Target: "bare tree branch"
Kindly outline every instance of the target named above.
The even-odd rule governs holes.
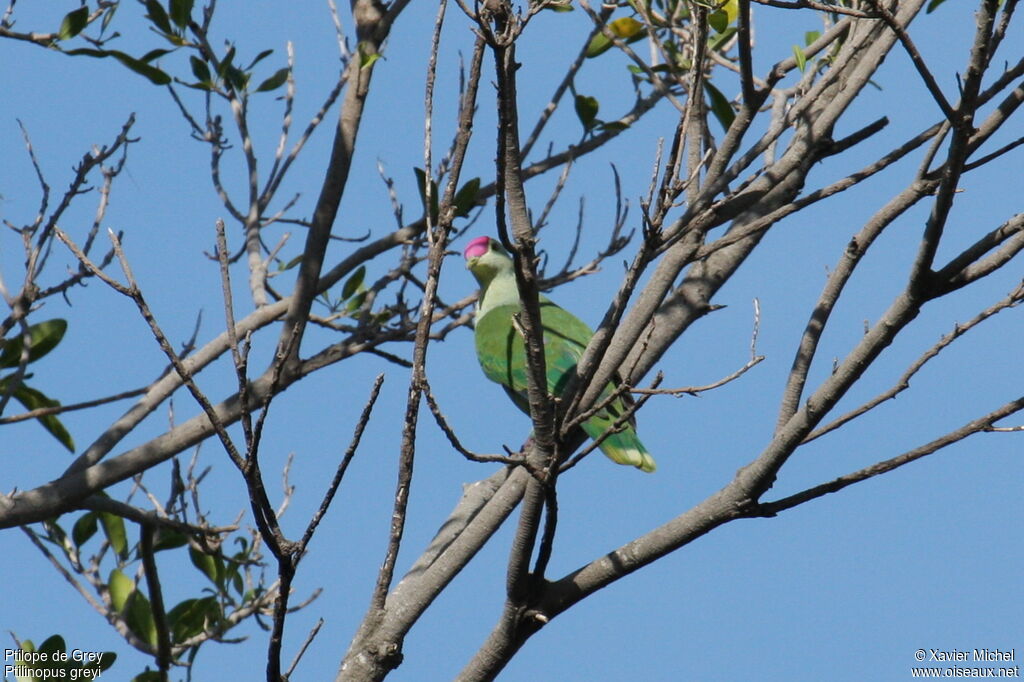
[[[1024,409],[1024,396],[994,410],[933,441],[895,457],[877,463],[868,467],[773,502],[760,503],[750,510],[750,516],[773,516],[778,513],[881,474],[886,473],[962,440],[977,433],[999,430],[993,423]]]

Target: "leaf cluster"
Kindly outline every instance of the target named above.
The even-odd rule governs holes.
[[[261,561],[255,546],[240,535],[234,539],[238,550],[229,554],[223,551],[223,545],[216,545],[164,524],[154,528],[138,525],[139,538],[133,542],[124,518],[108,511],[92,510],[76,517],[68,534],[60,517],[45,522],[39,539],[55,547],[70,571],[82,575],[102,600],[107,618],[123,631],[129,643],[144,653],[156,655],[161,646],[161,637],[166,637],[170,664],[194,660],[201,645],[212,639],[219,640],[238,623],[240,614],[262,611],[265,607],[266,589],[262,582],[253,582],[250,569]],[[153,560],[158,553],[187,547],[192,566],[210,583],[200,594],[181,599],[168,609],[164,609],[162,588],[158,604],[154,604],[153,587],[160,583]],[[151,533],[150,545],[141,539],[144,533]],[[149,679],[144,672],[138,682]],[[101,543],[94,542],[98,534]]]
[[[20,371],[27,365],[37,361],[52,351],[61,342],[67,329],[67,320],[57,318],[45,321],[29,326],[25,333],[12,336],[6,339],[0,339],[0,369],[16,369],[11,373],[0,377],[0,395],[10,395],[28,410],[35,410],[43,408],[60,407],[60,401],[50,398],[41,391],[28,385],[25,381],[33,376]],[[74,452],[75,448],[73,438],[58,418],[52,414],[45,414],[36,418],[38,422],[69,451]]]
[[[60,50],[70,56],[86,56],[96,58],[111,58],[157,85],[168,85],[175,81],[192,88],[226,94],[227,89],[240,93],[249,93],[255,65],[273,53],[271,49],[263,50],[244,67],[236,64],[236,47],[229,44],[222,55],[217,54],[205,39],[205,30],[193,20],[194,0],[168,0],[166,6],[155,0],[140,0],[146,11],[145,18],[149,22],[151,31],[170,46],[152,49],[140,55],[134,55],[118,50],[103,47],[106,41],[101,38],[90,39],[95,46]],[[65,42],[81,34],[90,24],[90,15],[88,7],[84,5],[66,14],[57,33],[59,42]],[[182,80],[174,77],[158,64],[158,60],[182,48],[193,52],[188,58],[194,81]],[[284,85],[290,74],[290,67],[282,67],[264,79],[251,91],[257,93],[274,91]],[[118,4],[103,14],[102,28],[106,29],[113,18]],[[61,49],[59,43],[53,46]]]

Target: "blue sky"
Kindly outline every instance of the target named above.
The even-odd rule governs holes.
[[[989,648],[1024,650],[1022,575],[1020,434],[984,434],[894,472],[768,519],[734,522],[599,593],[558,618],[528,643],[501,676],[507,680],[908,680],[916,649]],[[671,386],[709,383],[739,368],[748,358],[753,299],[762,308],[757,351],[767,359],[740,380],[699,398],[653,400],[640,416],[640,434],[660,465],[651,477],[617,468],[596,455],[561,480],[559,534],[550,573],[559,576],[677,515],[727,483],[769,440],[796,341],[827,274],[855,229],[914,175],[919,153],[852,191],[780,223],[715,300],[726,307],[693,326],[659,366]],[[208,151],[195,140],[165,92],[109,60],[73,59],[21,43],[2,41],[0,77],[0,217],[20,225],[33,219],[40,194],[16,121],[24,123],[55,197],[68,185],[72,166],[91,145],[108,143],[132,111],[138,116],[127,169],[115,185],[107,225],[126,232],[125,248],[154,312],[173,341],[187,339],[201,309],[200,343],[223,328],[218,271],[202,252],[213,250],[213,222],[225,213],[210,185]],[[263,468],[272,483],[290,453],[296,495],[284,522],[286,533],[301,532],[347,444],[375,374],[386,372],[382,396],[347,479],[298,573],[296,600],[322,587],[320,599],[289,619],[284,659],[289,661],[318,617],[327,620],[294,679],[330,679],[364,611],[384,547],[408,375],[397,366],[362,358],[333,366],[292,388],[275,402],[267,427]],[[1019,396],[1024,377],[1019,351],[1024,325],[1020,308],[1003,313],[962,339],[915,377],[911,389],[856,423],[799,451],[766,498],[770,500],[901,453]],[[352,176],[335,228],[336,234],[380,236],[395,226],[376,161],[393,177],[408,217],[418,214],[413,167],[422,165],[422,93],[434,4],[414,2],[398,23],[376,71]],[[35,319],[66,317],[70,327],[64,343],[34,369],[34,385],[67,404],[142,386],[166,364],[131,302],[94,281],[64,302],[52,299]],[[37,641],[59,631],[73,649],[118,651],[120,659],[103,679],[126,679],[145,665],[51,568],[18,530],[0,534],[5,563],[1,628]],[[395,680],[441,680],[453,677],[485,638],[501,610],[510,522],[429,610],[407,638]],[[338,74],[336,38],[324,2],[289,2],[220,3],[217,41],[230,37],[244,56],[275,47],[263,68],[267,76],[283,65],[286,40],[296,45],[296,128],[305,125]],[[675,112],[668,107],[576,168],[542,242],[556,264],[568,253],[580,197],[586,197],[584,251],[599,249],[612,223],[612,162],[619,170],[635,227],[637,199],[646,189],[657,138],[672,132]],[[430,350],[428,372],[442,407],[468,447],[488,453],[523,442],[529,423],[478,370],[469,330],[461,330]],[[820,381],[903,286],[927,207],[895,224],[864,262],[831,323],[811,377]],[[895,50],[836,135],[847,134],[884,114],[892,121],[885,131],[844,157],[820,163],[810,181],[827,185],[940,118],[904,54]],[[458,500],[462,486],[494,470],[454,455],[424,410],[401,571],[410,565]],[[1020,281],[1020,263],[926,310],[837,408],[841,413],[890,386],[907,365],[953,327],[1001,298]],[[585,16],[544,13],[531,24],[518,53],[523,128],[528,130],[573,55]],[[1019,155],[964,177],[943,258],[1020,211]],[[948,3],[916,23],[912,33],[951,99],[970,44],[971,3]],[[58,476],[69,456],[34,422],[3,426],[1,489],[29,488]],[[763,73],[820,24],[814,13],[757,8],[756,72]],[[459,53],[468,58],[472,42],[466,19],[452,6],[439,70],[435,159],[451,137]],[[266,633],[246,625],[243,645],[207,645],[197,659],[197,679],[262,677]],[[622,60],[610,54],[589,63],[576,81],[579,92],[600,98],[602,118],[629,107],[629,79]],[[199,453],[211,470],[204,505],[224,523],[248,507],[237,475],[218,445],[210,441]],[[619,259],[607,262],[602,272],[557,290],[554,299],[594,325],[619,282]],[[318,131],[278,197],[301,193],[296,213],[309,215],[329,151],[330,130]],[[488,75],[481,89],[481,111],[465,177],[493,177],[493,89]],[[267,94],[252,98],[256,151],[269,159],[280,124],[281,104]],[[64,417],[80,451],[128,407],[120,404]],[[204,584],[184,558],[161,556],[170,601],[196,595]],[[142,8],[126,3],[117,18],[125,52],[143,52],[157,41],[142,28]],[[20,30],[53,30],[75,2],[17,7]],[[538,150],[577,141],[582,128],[568,107],[556,116]],[[474,282],[455,257],[444,272],[440,295],[451,301],[472,292]],[[0,239],[0,267],[9,288],[18,282],[22,260],[18,240],[8,231]],[[199,381],[216,398],[235,390],[230,367],[223,361]],[[84,235],[96,203],[86,195],[61,224],[72,235]],[[171,414],[156,412],[115,454],[164,432]],[[527,186],[532,207],[538,212],[555,180],[555,174]],[[173,405],[177,424],[198,412],[188,394],[178,393]],[[225,183],[243,192],[241,159],[226,159]],[[166,495],[167,465],[146,475],[148,485]],[[490,204],[466,238],[493,232]],[[168,55],[160,65],[175,74],[188,74],[184,56]],[[1003,46],[1009,60],[1024,47],[1019,31]],[[305,354],[331,341],[322,331],[306,339]],[[297,254],[303,235],[296,229],[283,254]],[[72,261],[55,252],[53,278]],[[731,97],[737,84],[724,76],[715,82]],[[368,265],[368,279],[384,273],[384,263]],[[264,361],[272,333],[254,351]],[[351,246],[335,243],[329,263]]]

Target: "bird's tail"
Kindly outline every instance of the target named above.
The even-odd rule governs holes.
[[[653,472],[656,468],[656,463],[651,455],[639,439],[633,426],[629,424],[624,430],[610,434],[601,442],[599,446],[603,453],[618,464],[635,466],[645,472]],[[583,424],[583,429],[591,439],[597,440],[614,425],[614,419],[602,413],[592,418]]]

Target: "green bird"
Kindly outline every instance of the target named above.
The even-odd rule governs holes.
[[[515,404],[529,415],[527,392],[528,385],[524,340],[513,323],[513,317],[521,308],[512,259],[498,242],[488,237],[479,237],[472,240],[464,250],[467,266],[481,287],[475,319],[475,343],[478,359],[487,378],[502,385]],[[585,323],[541,294],[539,299],[544,342],[548,392],[555,396],[560,395],[573,375],[593,332]],[[610,434],[598,447],[616,463],[634,466],[646,472],[653,472],[656,467],[654,460],[637,436],[634,418],[630,418],[621,430]],[[616,420],[625,412],[628,395],[615,400],[582,424],[583,431],[595,441],[615,425]],[[603,401],[615,388],[615,383],[608,383],[598,401]]]

